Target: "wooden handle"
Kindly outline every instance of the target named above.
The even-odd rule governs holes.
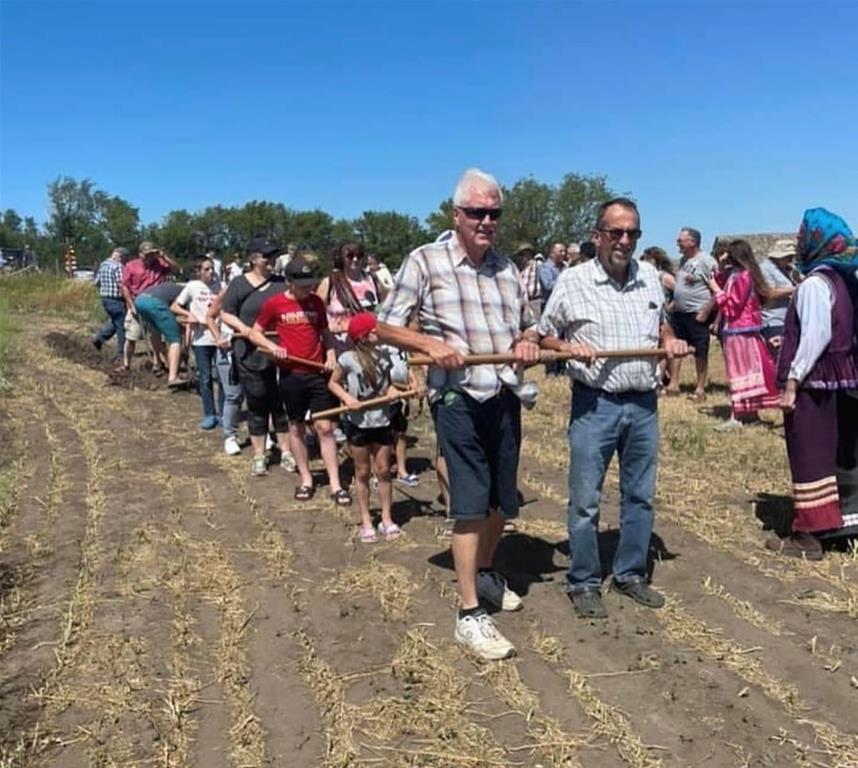
[[[663,348],[649,348],[647,349],[628,349],[599,351],[596,355],[597,358],[611,359],[663,357],[667,354]],[[465,365],[516,363],[516,356],[512,353],[494,353],[486,354],[464,355]],[[567,360],[575,357],[571,353],[548,350],[542,350],[537,362],[542,363],[560,360]],[[411,355],[408,361],[411,365],[420,366],[433,364],[432,358],[427,355]],[[694,350],[690,347],[687,354],[692,354]]]
[[[324,410],[310,414],[310,420],[314,420],[322,418],[329,418],[341,415],[345,413],[361,411],[388,404],[404,399],[416,396],[419,394],[417,390],[405,390],[393,397],[387,395],[362,401],[360,407],[357,411],[350,409],[345,406]]]

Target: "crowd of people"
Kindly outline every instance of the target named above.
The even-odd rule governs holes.
[[[633,257],[643,230],[636,202],[621,196],[599,205],[589,240],[578,244],[551,243],[544,258],[531,243],[522,243],[510,259],[493,247],[503,211],[503,191],[492,175],[471,168],[462,175],[453,194],[452,229],[408,255],[395,276],[356,242],[342,243],[333,253],[331,273],[322,278],[316,256],[256,239],[247,245],[243,269],[236,259],[225,268],[211,253],[198,261],[194,278],[182,288],[166,279],[179,266],[151,242],[142,242],[136,259],[119,247],[99,268],[97,282],[109,321],[92,340],[98,349],[115,334],[117,365],[129,367],[135,344],[149,332],[157,366],[163,366],[171,390],[188,385],[181,373],[182,341],[193,350],[205,430],[222,425],[227,454],[242,453],[238,434],[241,403],[245,402],[254,476],[268,473],[268,454],[275,439],[284,468],[297,473],[294,500],[307,501],[317,493],[307,445],[311,431],[324,464],[332,503],[356,507],[357,538],[366,544],[403,535],[392,515],[392,483],[417,484],[407,467],[404,395],[426,394],[437,438],[436,463],[452,529],[451,548],[460,597],[454,632],[457,641],[488,660],[515,653],[488,610],[519,610],[523,602],[493,565],[501,534],[520,509],[517,482],[522,429],[521,409],[532,406],[538,391],[523,371],[545,354],[548,375],[568,373],[572,386],[568,436],[570,452],[568,522],[571,552],[566,588],[577,616],[606,617],[598,540],[601,492],[608,466],[618,456],[620,492],[619,539],[611,566],[613,591],[642,605],[659,609],[665,598],[651,586],[648,566],[659,446],[658,399],[678,396],[682,359],[692,354],[696,365],[690,401],[706,400],[710,338],[720,341],[730,390],[730,417],[719,429],[742,429],[766,407],[783,410],[795,509],[792,535],[767,539],[766,546],[788,556],[821,559],[825,539],[858,534],[858,359],[855,304],[858,299],[858,244],[844,220],[822,208],[806,211],[797,240],[778,241],[761,263],[746,240],[716,241],[711,254],[702,253],[700,231],[684,226],[677,237],[678,265],[656,246]],[[352,490],[341,483],[338,441],[345,442],[355,471]],[[407,353],[429,356],[425,380],[409,367]],[[374,525],[369,499],[377,487],[381,520]],[[469,358],[475,355],[494,355],[491,364]]]

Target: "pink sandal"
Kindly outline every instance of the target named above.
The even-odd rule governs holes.
[[[397,539],[403,533],[397,524],[393,523],[386,525],[380,522],[377,529],[379,534],[383,536],[387,542]]]
[[[366,528],[362,527],[359,530],[359,539],[361,543],[367,544],[376,543],[377,541],[377,536],[375,530],[371,527]]]

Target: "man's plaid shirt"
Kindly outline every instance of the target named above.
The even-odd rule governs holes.
[[[599,350],[612,350],[636,348],[657,348],[659,341],[661,324],[664,320],[664,295],[657,269],[645,262],[630,260],[627,281],[622,286],[607,274],[598,257],[563,271],[554,287],[539,323],[540,335],[564,339],[576,343],[587,343]],[[571,360],[568,367],[573,379],[591,387],[613,393],[653,390],[656,386],[657,358],[603,359],[590,366]]]
[[[121,285],[122,271],[122,264],[111,258],[107,258],[99,267],[96,277],[95,282],[98,287],[101,298],[111,298],[122,299]]]
[[[481,266],[475,267],[456,237],[444,242],[428,244],[412,252],[405,260],[379,314],[381,322],[404,328],[416,316],[421,333],[438,338],[462,354],[503,353],[511,351],[522,331],[535,325],[536,319],[529,310],[517,268],[509,259],[491,250],[487,252]],[[480,402],[495,396],[504,384],[524,398],[530,394],[522,389],[521,375],[507,365],[479,365],[449,372],[431,365],[427,382],[430,400],[435,400],[444,389],[461,390]]]

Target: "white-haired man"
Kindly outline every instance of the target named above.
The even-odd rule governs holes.
[[[510,260],[493,250],[503,201],[501,188],[492,176],[474,168],[463,173],[453,196],[453,235],[445,241],[424,245],[407,256],[379,315],[378,333],[383,341],[432,357],[427,382],[434,423],[449,475],[451,517],[454,521],[452,551],[461,601],[455,632],[455,639],[487,660],[510,657],[515,650],[480,604],[480,599],[502,610],[517,610],[522,602],[492,566],[505,519],[517,516],[518,505],[516,480],[521,436],[520,397],[528,395],[519,371],[509,366],[465,365],[463,357],[468,354],[513,352],[521,363],[538,359],[536,319],[529,309],[517,269]],[[416,317],[419,331],[406,327]]]

